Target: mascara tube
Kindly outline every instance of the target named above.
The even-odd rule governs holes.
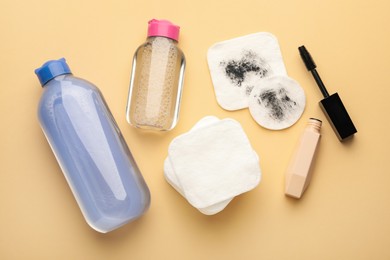
[[[319,104],[331,125],[339,140],[343,141],[348,138],[353,136],[357,131],[340,97],[337,92],[329,96],[329,94],[316,69],[316,65],[313,59],[310,54],[304,46],[298,48],[302,59],[307,69],[307,70],[311,72],[320,90],[324,97]]]

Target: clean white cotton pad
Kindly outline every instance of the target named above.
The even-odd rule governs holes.
[[[184,197],[185,197],[184,193],[181,188],[176,176],[173,170],[169,157],[168,156],[164,162],[164,176],[167,182],[178,192]],[[223,210],[230,202],[233,198],[231,198],[215,204],[205,208],[198,208],[198,210],[204,214],[208,215],[212,215],[217,213]],[[207,116],[198,121],[194,126],[190,131],[190,132],[206,126],[210,124],[221,120],[214,116]],[[253,152],[256,157],[258,161],[259,159],[257,153],[253,151]]]
[[[189,133],[203,127],[207,126],[213,123],[220,121],[220,119],[218,117],[214,116],[206,116],[202,118],[190,129]]]
[[[184,193],[179,185],[178,181],[172,167],[169,157],[168,156],[164,162],[164,176],[167,182],[179,193],[184,197],[185,197]],[[197,209],[204,214],[208,215],[212,215],[217,213],[223,210],[230,202],[233,198],[231,198],[224,201],[215,204],[205,208],[203,208]],[[192,129],[189,131],[193,131],[200,128],[220,120],[217,117],[213,116],[206,116],[196,123]]]
[[[260,180],[261,174],[258,159],[255,155],[247,137],[240,125],[237,121],[230,119],[224,119],[178,137],[173,140],[168,151],[170,161],[179,186],[182,192],[190,204],[199,209],[203,209],[232,198],[240,194],[248,191],[256,187]]]
[[[277,38],[272,34],[265,32],[260,32],[217,43],[209,48],[207,55],[208,64],[218,104],[223,108],[227,110],[236,110],[248,107],[248,98],[253,87],[257,85],[260,80],[275,75],[287,75]]]
[[[164,161],[164,175],[167,182],[179,193],[184,197],[185,197],[184,193],[179,185],[178,181],[172,167],[169,157]],[[198,210],[204,214],[208,215],[212,215],[217,213],[223,210],[230,202],[233,198],[231,198],[215,204],[205,208],[198,208]]]
[[[249,109],[252,116],[258,124],[268,129],[275,130],[285,129],[293,125],[301,116],[304,110],[306,101],[305,100],[305,94],[301,86],[294,80],[286,76],[276,76],[265,79],[253,89],[249,98]]]

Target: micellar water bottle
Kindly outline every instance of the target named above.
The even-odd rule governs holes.
[[[183,53],[177,45],[179,36],[180,27],[166,20],[158,20],[154,19],[149,21],[148,30],[148,37],[145,43],[140,46],[134,54],[130,85],[126,115],[127,121],[132,125],[138,128],[145,129],[163,131],[171,130],[177,123],[179,115],[180,103],[183,85],[185,65],[185,58]]]
[[[88,224],[94,229],[103,233],[111,231],[140,216],[148,209],[150,202],[150,194],[148,188],[108,107],[99,89],[90,82],[73,76],[65,60],[65,59],[47,61],[43,66],[35,70],[43,89],[38,109],[38,115],[40,124],[84,216]]]

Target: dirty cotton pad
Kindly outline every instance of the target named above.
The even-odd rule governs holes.
[[[167,182],[178,192],[184,197],[185,197],[184,193],[181,188],[179,184],[171,164],[170,159],[168,156],[164,162],[164,176]],[[198,210],[204,214],[208,215],[212,215],[217,213],[223,210],[230,202],[233,198],[231,198],[224,201],[215,204],[205,208],[199,208]],[[190,131],[193,131],[200,128],[208,125],[215,122],[220,121],[217,117],[213,116],[207,116],[203,118],[197,123],[195,125]],[[253,151],[257,158],[257,154]]]
[[[174,173],[185,197],[191,205],[199,209],[206,208],[216,204],[230,199],[242,193],[249,191],[258,185],[261,175],[258,159],[254,154],[248,139],[240,125],[237,121],[230,119],[224,119],[178,137],[173,140],[168,150],[168,153]]]
[[[208,64],[218,104],[223,108],[227,110],[236,110],[248,107],[248,98],[251,92],[252,88],[258,84],[259,80],[275,75],[287,75],[277,38],[272,34],[265,32],[260,32],[217,43],[209,48],[207,56]]]
[[[301,86],[294,80],[286,76],[275,76],[263,80],[253,89],[249,98],[249,109],[252,116],[258,124],[268,129],[275,130],[285,129],[293,125],[301,116],[304,110],[306,101],[305,100],[305,94]]]

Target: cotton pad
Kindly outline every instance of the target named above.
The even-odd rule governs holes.
[[[265,32],[260,32],[217,43],[209,48],[207,56],[208,64],[218,104],[223,108],[227,110],[236,110],[248,107],[248,98],[253,87],[257,85],[261,79],[276,75],[287,75],[277,38],[272,34]]]
[[[268,129],[274,130],[278,130],[290,127],[292,125],[300,118],[304,110],[306,101],[304,92],[300,85],[294,80],[286,76],[275,76],[266,79],[262,79],[261,84],[256,85],[253,89],[249,98],[249,109],[252,116],[258,124]]]
[[[169,157],[164,161],[164,176],[167,182],[178,192],[184,197],[185,197],[184,193],[178,182],[178,181],[174,172]],[[226,200],[207,207],[205,208],[198,208],[198,210],[204,214],[208,215],[212,215],[217,213],[224,209],[230,202],[233,198],[231,198]],[[200,128],[208,125],[215,122],[220,121],[217,117],[213,116],[207,116],[203,118],[197,123],[195,125],[190,131],[191,132]],[[256,158],[258,162],[259,159],[258,156],[254,150],[253,153]]]
[[[169,157],[164,161],[164,176],[167,182],[178,192],[184,197],[185,197],[184,193],[182,190],[172,167]],[[205,208],[199,208],[198,210],[204,214],[208,215],[212,215],[217,213],[223,210],[230,202],[233,198],[231,198],[224,201],[215,204]],[[206,116],[199,121],[190,131],[194,131],[195,130],[208,125],[208,124],[213,123],[219,121],[218,117],[212,116]],[[254,152],[256,156],[258,155]]]
[[[177,181],[176,187],[186,198],[191,205],[199,209],[203,209],[221,203],[225,203],[240,194],[248,191],[257,186],[260,180],[261,174],[258,158],[255,154],[243,130],[237,121],[230,119],[225,119],[210,124],[187,133],[174,139],[169,147],[168,153],[170,162]]]
[[[169,158],[167,158],[164,162],[164,175],[167,182],[178,192],[184,197],[185,197],[184,193],[179,185],[176,175],[174,172]],[[198,210],[204,214],[208,215],[212,215],[217,213],[223,210],[230,202],[233,198],[229,198],[231,199],[228,199],[205,208],[198,208]]]

